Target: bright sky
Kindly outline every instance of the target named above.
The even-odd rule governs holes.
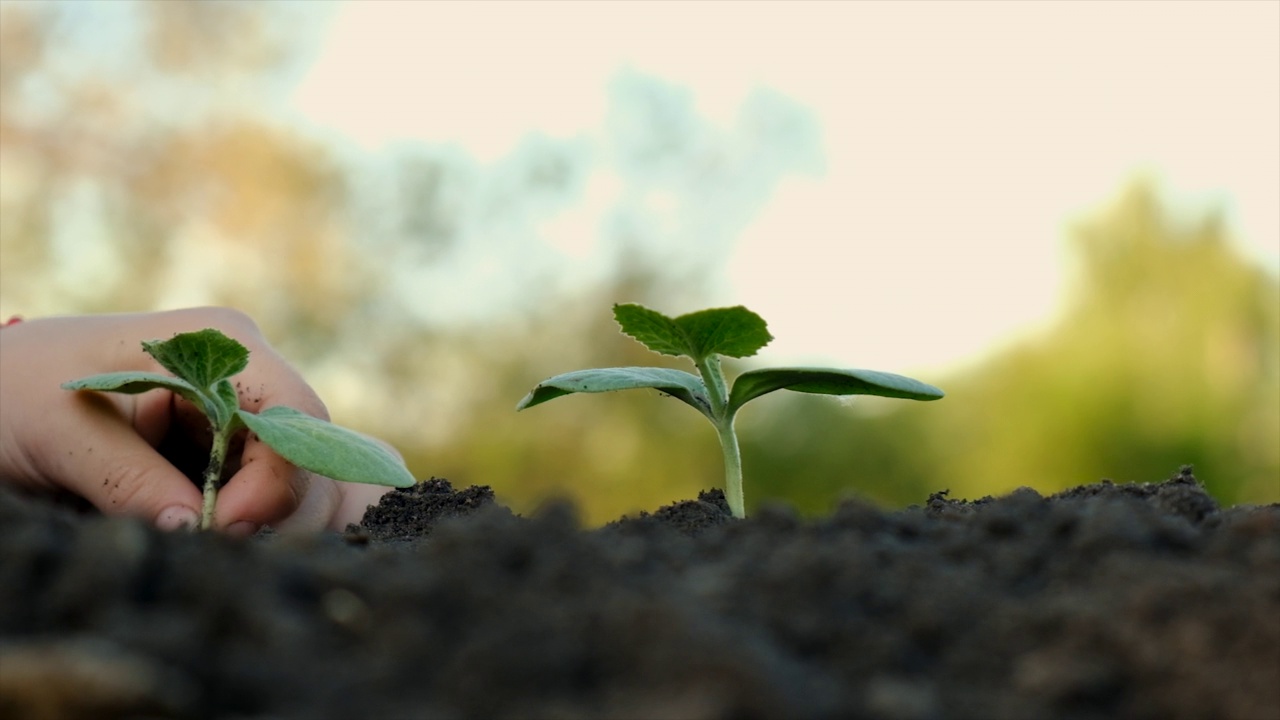
[[[501,159],[533,130],[555,137],[598,136],[604,124],[610,82],[626,68],[689,88],[702,115],[728,127],[751,90],[766,87],[810,109],[819,122],[824,163],[819,175],[790,175],[757,213],[722,269],[727,280],[719,304],[745,304],[766,317],[777,340],[765,352],[770,362],[830,362],[902,372],[966,361],[1051,318],[1062,291],[1065,224],[1101,207],[1139,173],[1154,177],[1180,209],[1223,208],[1246,253],[1280,274],[1280,3],[1270,2],[951,2],[463,3],[357,2],[335,12],[319,58],[293,94],[294,109],[320,128],[369,151],[407,140],[460,145],[481,163]],[[592,235],[610,202],[606,167],[562,224],[565,245],[590,244]]]

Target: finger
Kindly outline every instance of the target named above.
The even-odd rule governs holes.
[[[75,433],[49,433],[62,447],[37,448],[34,454],[41,459],[42,471],[66,489],[86,499],[104,513],[129,515],[144,518],[165,529],[175,529],[183,525],[191,526],[198,522],[201,494],[192,481],[165,459],[123,419],[119,408],[107,398],[94,393],[79,393],[71,398],[72,408],[68,415],[78,421]]]
[[[230,478],[219,493],[215,514],[215,527],[228,530],[237,535],[251,534],[264,525],[277,523],[297,511],[307,494],[311,480],[308,474],[284,460],[254,435],[250,435],[245,441],[239,470]]]
[[[277,531],[284,533],[313,533],[326,530],[344,500],[339,483],[329,478],[311,474],[304,496],[300,505],[291,515],[273,526]]]
[[[219,494],[216,525],[237,534],[250,533],[267,524],[277,526],[296,513],[302,513],[298,519],[287,524],[291,528],[323,529],[340,502],[330,480],[313,476],[289,463],[253,434],[249,434],[244,444],[240,468],[229,480]],[[253,413],[277,405],[289,406],[326,421],[329,417],[327,408],[297,372],[268,347],[256,365],[252,364],[236,383],[241,408]]]
[[[339,487],[342,497],[342,501],[340,505],[332,515],[328,525],[329,529],[339,531],[345,530],[348,524],[361,523],[368,508],[378,504],[383,496],[394,488],[368,484],[346,483]]]

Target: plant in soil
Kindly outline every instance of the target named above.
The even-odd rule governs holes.
[[[401,460],[389,449],[353,431],[306,414],[288,406],[272,406],[255,414],[242,409],[230,378],[247,368],[250,353],[243,345],[213,328],[178,334],[168,341],[143,341],[142,348],[174,376],[142,371],[129,371],[100,374],[62,383],[63,389],[137,394],[161,388],[187,399],[209,419],[212,435],[209,461],[203,474],[203,502],[200,529],[212,528],[217,494],[224,480],[224,467],[230,440],[246,428],[288,461],[300,468],[340,481],[408,488],[416,482]]]
[[[945,394],[938,388],[906,376],[871,370],[804,367],[781,367],[752,370],[740,374],[729,389],[722,370],[720,356],[739,358],[752,356],[773,339],[762,317],[742,306],[702,310],[672,318],[638,304],[614,304],[614,316],[622,331],[658,354],[687,357],[694,363],[699,375],[676,369],[651,367],[598,368],[568,372],[542,381],[517,404],[517,411],[566,395],[646,388],[655,389],[680,400],[699,411],[715,427],[723,453],[726,477],[725,492],[733,517],[745,517],[741,459],[734,423],[737,412],[749,401],[776,390],[833,395],[868,395],[925,401],[941,399]]]

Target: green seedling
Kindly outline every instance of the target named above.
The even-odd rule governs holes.
[[[285,406],[273,406],[255,414],[240,408],[237,390],[229,379],[247,368],[249,352],[243,345],[213,328],[175,335],[171,340],[142,342],[143,349],[174,376],[148,372],[115,372],[90,376],[61,384],[64,389],[137,394],[160,388],[178,394],[196,406],[210,420],[212,439],[209,461],[203,475],[203,499],[200,529],[212,528],[217,495],[223,481],[223,471],[230,440],[238,432],[246,428],[284,458],[298,467],[336,480],[396,487],[409,487],[416,482],[401,460],[388,448],[360,434]]]
[[[698,375],[677,369],[646,367],[599,368],[570,372],[542,381],[517,404],[517,411],[572,393],[592,393],[641,388],[657,389],[690,405],[704,415],[716,429],[724,457],[727,500],[734,517],[745,517],[740,450],[734,427],[735,416],[744,404],[767,393],[783,389],[807,393],[834,395],[868,395],[926,401],[943,398],[941,389],[908,377],[879,371],[804,367],[785,367],[751,370],[740,374],[729,391],[721,366],[720,356],[739,358],[752,356],[773,339],[763,318],[742,306],[704,310],[672,318],[637,304],[615,304],[613,314],[622,331],[656,353],[690,358],[698,371]]]

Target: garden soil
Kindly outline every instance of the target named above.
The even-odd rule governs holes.
[[[732,520],[719,491],[595,529],[583,529],[569,503],[552,503],[528,517],[515,516],[483,486],[456,490],[440,479],[391,493],[345,533],[303,537],[263,534],[241,541],[213,534],[160,533],[137,521],[83,514],[0,491],[0,712],[3,718],[564,719],[862,718],[892,720],[1110,718],[1266,720],[1280,719],[1280,506],[1220,508],[1186,469],[1166,482],[1145,485],[1093,484],[1048,497],[1027,489],[970,502],[937,493],[902,511],[885,511],[863,502],[845,502],[826,517],[802,519],[783,507],[764,507],[747,520]]]

